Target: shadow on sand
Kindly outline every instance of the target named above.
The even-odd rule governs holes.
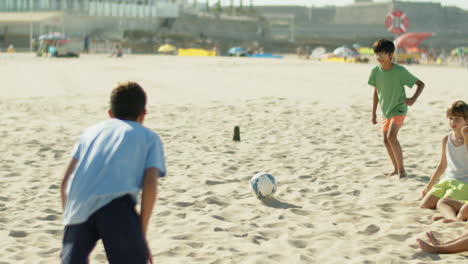
[[[303,207],[299,206],[281,201],[273,197],[267,197],[260,200],[265,205],[269,207],[280,209],[300,208],[302,208]]]

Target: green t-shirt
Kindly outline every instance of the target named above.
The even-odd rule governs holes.
[[[388,70],[384,70],[379,66],[374,67],[368,81],[369,85],[376,87],[380,105],[382,110],[383,116],[388,119],[394,116],[403,115],[407,114],[408,107],[405,102],[406,96],[404,85],[410,88],[419,80],[406,69],[402,66],[394,63],[392,68]]]

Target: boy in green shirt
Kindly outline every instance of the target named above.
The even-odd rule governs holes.
[[[374,43],[373,48],[375,54],[379,65],[374,67],[369,78],[368,84],[374,87],[372,115],[372,123],[377,125],[377,115],[376,117],[377,104],[380,103],[383,116],[382,123],[384,143],[391,160],[394,167],[394,171],[388,175],[399,175],[400,179],[406,177],[406,172],[404,167],[402,150],[397,137],[399,130],[402,126],[407,113],[408,107],[413,105],[423,90],[425,84],[419,80],[409,72],[402,66],[392,62],[395,49],[393,42],[385,39],[379,39]],[[412,97],[407,99],[404,86],[411,88],[416,83],[417,89]]]

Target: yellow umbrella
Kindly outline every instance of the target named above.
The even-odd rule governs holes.
[[[367,55],[373,55],[374,53],[373,49],[368,47],[361,47],[357,49],[360,54]]]
[[[163,53],[167,53],[174,52],[176,49],[176,47],[172,45],[168,44],[165,44],[163,45],[158,48],[158,52]]]

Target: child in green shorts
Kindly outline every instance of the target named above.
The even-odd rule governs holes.
[[[446,223],[458,220],[468,220],[468,215],[461,209],[468,200],[468,105],[462,101],[455,101],[447,111],[447,117],[452,131],[442,139],[442,156],[439,165],[422,193],[423,199],[421,203],[421,208],[438,209],[442,216],[435,217],[434,220],[438,220],[442,219]],[[437,184],[436,183],[445,171],[445,176],[441,182]]]

